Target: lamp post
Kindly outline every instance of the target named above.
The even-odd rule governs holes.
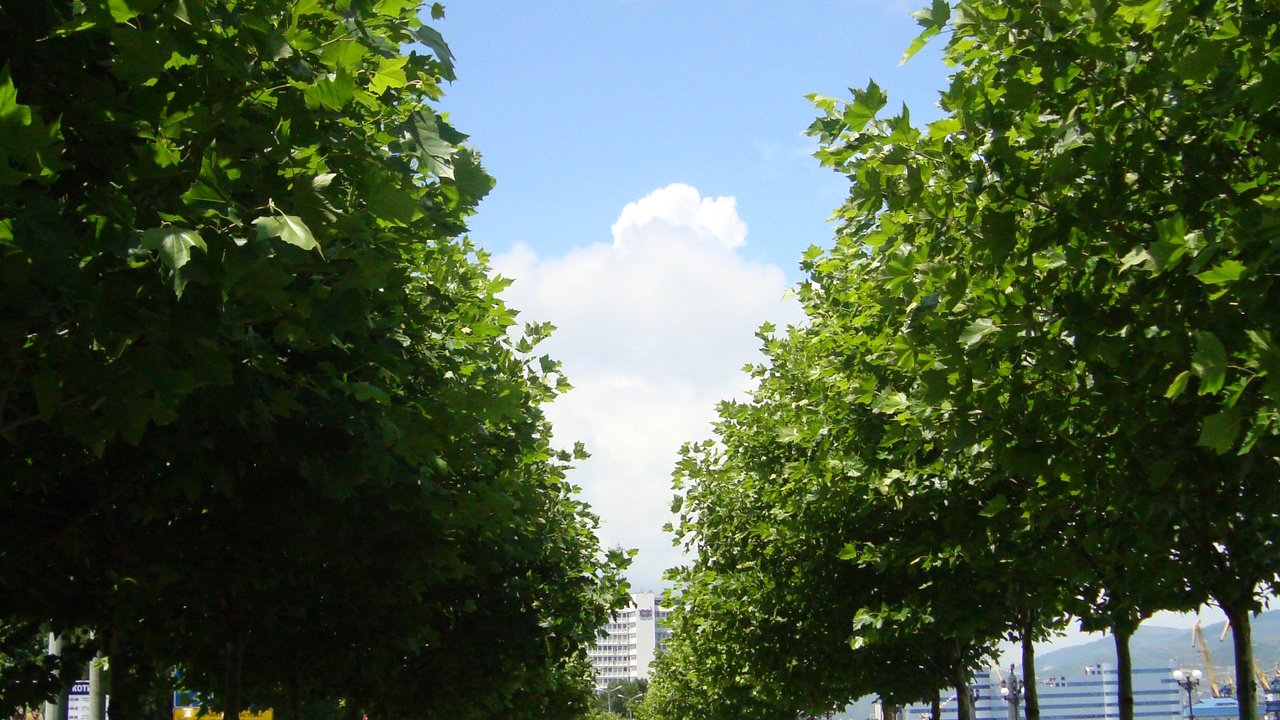
[[[613,694],[620,691],[622,686],[620,685],[616,685],[611,687],[606,686],[606,691],[608,712],[612,715],[613,711],[612,701],[613,703]]]
[[[632,709],[632,703],[636,700],[643,697],[645,693],[643,691],[632,696],[622,698],[625,704],[627,718],[633,718]]]
[[[1014,667],[1011,663],[1009,678],[1007,682],[1002,679],[1000,692],[1002,696],[1009,704],[1009,714],[1010,720],[1019,720],[1020,714],[1019,705],[1023,695],[1024,687],[1021,679],[1014,674]]]
[[[1182,669],[1176,669],[1172,671],[1172,676],[1176,683],[1186,692],[1188,713],[1189,720],[1194,720],[1194,711],[1192,697],[1192,690],[1199,685],[1203,675],[1199,669],[1192,670],[1190,674],[1185,673]]]

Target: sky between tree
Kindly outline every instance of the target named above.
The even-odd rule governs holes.
[[[799,318],[798,308],[782,296],[801,277],[796,266],[805,247],[829,244],[833,232],[826,219],[847,191],[847,180],[817,166],[814,143],[802,133],[817,114],[805,97],[809,93],[839,96],[873,78],[924,123],[941,115],[935,103],[947,76],[937,48],[928,48],[904,66],[898,60],[917,31],[911,0],[824,0],[801,3],[650,0],[521,2],[479,0],[449,4],[441,28],[457,57],[458,76],[443,104],[458,127],[469,133],[498,184],[472,223],[472,237],[495,254],[495,268],[517,282],[506,295],[528,320],[548,320],[560,328],[544,349],[562,360],[575,388],[550,410],[559,442],[584,441],[593,455],[572,477],[602,519],[601,540],[641,550],[629,577],[638,589],[661,588],[661,572],[680,560],[662,526],[669,518],[670,474],[680,442],[709,436],[716,401],[744,393],[743,364],[757,360],[755,330],[763,322],[785,323]]]

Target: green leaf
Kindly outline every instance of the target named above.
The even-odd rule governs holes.
[[[178,271],[190,261],[192,248],[198,248],[207,252],[207,247],[199,233],[191,229],[172,226],[167,226],[143,231],[141,245],[144,249],[157,251],[163,263],[172,271]]]
[[[854,90],[854,101],[846,106],[844,112],[844,120],[851,130],[856,132],[864,129],[867,124],[887,102],[887,96],[879,86],[872,79],[865,90]]]
[[[877,396],[876,400],[872,404],[872,409],[878,412],[889,414],[896,414],[909,407],[909,403],[906,395],[901,392],[883,392]]]
[[[333,73],[319,78],[312,84],[305,87],[303,94],[308,107],[326,107],[333,110],[341,110],[355,97],[356,85],[353,75],[344,68],[340,68]]]
[[[1199,395],[1214,393],[1221,389],[1225,380],[1227,365],[1227,355],[1224,345],[1213,333],[1206,331],[1197,331],[1196,336],[1196,346],[1192,360],[1192,370],[1200,379]]]
[[[347,387],[349,392],[358,400],[364,402],[371,400],[377,404],[386,405],[390,404],[390,398],[386,391],[382,388],[367,382],[357,382],[353,383],[349,383]]]
[[[998,326],[991,320],[987,318],[981,318],[974,321],[961,333],[960,338],[961,342],[967,347],[972,347],[978,344],[988,335],[998,329]]]
[[[1176,398],[1184,392],[1191,376],[1191,371],[1183,371],[1178,375],[1165,392],[1165,397],[1171,399]]]
[[[1211,269],[1200,273],[1194,276],[1205,284],[1214,285],[1222,285],[1237,281],[1247,268],[1241,263],[1234,260],[1228,260]]]
[[[957,132],[963,128],[963,124],[960,119],[952,118],[948,118],[928,124],[929,137],[935,139],[945,137]]]
[[[143,3],[132,2],[129,0],[109,0],[108,7],[112,19],[117,23],[124,23],[144,12],[138,7]]]
[[[948,0],[933,0],[930,7],[912,14],[924,29],[910,44],[904,53],[900,61],[900,66],[908,61],[934,37],[940,33],[946,27],[951,15],[951,7]]]
[[[1185,81],[1195,84],[1202,84],[1209,80],[1217,68],[1223,54],[1223,49],[1215,43],[1205,43],[1184,54],[1173,65],[1174,72]]]
[[[258,241],[277,237],[286,242],[306,250],[318,249],[319,245],[310,230],[299,217],[290,215],[281,215],[277,216],[267,216],[256,219],[253,223],[256,227],[256,234]]]
[[[320,52],[320,57],[323,63],[335,72],[345,72],[349,75],[354,75],[360,68],[364,60],[371,52],[370,48],[364,44],[354,39],[345,39],[327,44]]]
[[[18,103],[18,92],[12,80],[8,63],[0,67],[0,185],[14,185],[30,179],[50,180],[56,176],[55,170],[61,147],[61,131],[57,121],[49,124],[43,123],[34,107]]]
[[[1143,2],[1125,2],[1116,12],[1117,16],[1125,20],[1140,26],[1144,31],[1149,32],[1162,25],[1169,14],[1169,10],[1165,5],[1165,0],[1147,0]]]
[[[904,52],[899,64],[902,65],[909,61],[912,57],[925,47],[932,38],[939,34],[941,28],[935,27],[928,27],[915,37]]]
[[[403,66],[409,61],[405,55],[392,58],[383,58],[379,60],[378,67],[370,81],[369,90],[378,96],[389,88],[399,88],[407,85],[407,78]]]
[[[434,53],[441,66],[441,75],[447,80],[455,80],[454,56],[441,34],[432,27],[424,25],[410,32],[412,36],[424,45],[430,48]]]
[[[410,139],[415,145],[425,166],[425,170],[440,178],[454,178],[453,160],[456,147],[442,137],[442,127],[436,116],[428,108],[423,108],[412,116]]]
[[[992,500],[985,504],[979,514],[983,517],[992,518],[1008,507],[1008,502],[1004,495],[997,495]]]
[[[1266,193],[1255,198],[1255,202],[1269,209],[1280,209],[1280,193]]]
[[[1121,266],[1122,270],[1127,270],[1133,267],[1147,263],[1154,260],[1145,248],[1137,247],[1121,259]]]
[[[1239,407],[1234,407],[1205,418],[1202,424],[1200,436],[1197,441],[1198,445],[1210,448],[1220,454],[1224,454],[1230,451],[1239,435],[1241,422],[1241,412]]]

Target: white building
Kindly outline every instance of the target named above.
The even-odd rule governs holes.
[[[596,644],[589,651],[596,687],[602,689],[611,684],[625,680],[648,679],[650,667],[664,641],[669,637],[670,631],[664,624],[671,611],[658,605],[655,593],[644,592],[631,594],[632,601],[630,605],[618,611],[611,620],[600,630]]]
[[[1117,720],[1119,716],[1119,679],[1115,667],[1107,664],[1065,670],[1046,668],[1037,674],[1037,691],[1041,720]],[[1171,675],[1172,666],[1133,668],[1132,675],[1135,720],[1179,720],[1184,711],[1181,699],[1181,690]],[[1022,702],[1008,703],[1008,695],[1001,693],[1003,685],[1012,684],[1015,688],[1021,676],[1014,667],[1003,673],[998,669],[982,670],[974,673],[972,690],[975,694],[975,720],[1022,720]],[[932,716],[929,705],[917,704],[906,708],[905,720],[925,720]],[[954,693],[949,697],[943,694],[942,720],[955,720],[957,714]]]

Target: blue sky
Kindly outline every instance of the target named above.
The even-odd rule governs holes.
[[[583,440],[594,457],[573,471],[572,479],[601,518],[601,541],[640,549],[629,576],[635,589],[661,589],[663,570],[682,561],[661,525],[670,520],[670,476],[681,442],[710,437],[716,401],[744,395],[750,387],[740,367],[759,358],[754,331],[762,322],[796,322],[801,314],[784,292],[801,278],[796,266],[804,248],[832,240],[827,218],[848,190],[847,180],[819,166],[811,156],[816,145],[802,133],[817,114],[805,96],[814,93],[843,98],[872,78],[887,91],[893,111],[905,102],[918,125],[940,117],[937,100],[948,73],[941,60],[941,37],[903,66],[901,54],[919,30],[910,14],[925,0],[806,0],[795,2],[684,0],[459,0],[448,5],[446,19],[436,23],[456,55],[458,76],[440,107],[469,136],[498,183],[471,223],[471,237],[494,254],[494,268],[517,281],[506,296],[527,320],[551,321],[560,329],[542,349],[562,361],[575,388],[549,408],[559,446]],[[1162,615],[1159,624],[1189,626],[1194,617]]]
[[[517,282],[507,297],[530,320],[551,321],[561,329],[544,349],[562,361],[575,388],[551,409],[558,444],[584,441],[594,456],[572,476],[602,520],[601,540],[641,550],[629,577],[636,588],[659,588],[662,571],[681,560],[661,526],[670,519],[670,475],[681,442],[709,437],[716,401],[743,395],[748,387],[740,367],[759,358],[754,331],[762,323],[798,320],[799,310],[782,296],[799,279],[798,260],[808,245],[828,245],[833,231],[826,220],[847,192],[847,181],[813,160],[814,142],[803,133],[817,113],[805,96],[815,93],[843,98],[873,78],[891,94],[891,108],[905,102],[920,123],[938,118],[937,95],[947,79],[938,44],[901,66],[901,54],[918,31],[910,0],[807,0],[803,2],[630,0],[458,1],[437,24],[455,53],[458,78],[440,105],[457,128],[469,135],[498,184],[471,223],[471,237],[495,255],[494,267]]]
[[[919,118],[937,118],[936,97],[946,78],[936,45],[900,67],[902,51],[918,31],[908,0],[806,0],[799,2],[668,0],[590,0],[529,2],[477,0],[451,3],[440,27],[457,56],[458,76],[443,105],[459,128],[471,135],[499,184],[473,224],[473,236],[495,252],[522,240],[544,251],[561,251],[597,241],[625,204],[671,182],[683,182],[707,194],[733,196],[751,233],[744,255],[774,261],[794,280],[798,258],[807,245],[827,243],[831,233],[824,222],[847,188],[842,179],[812,160],[813,143],[802,134],[816,114],[804,96],[813,92],[845,98],[848,86],[864,86],[871,76],[889,90],[893,102],[906,101]]]

